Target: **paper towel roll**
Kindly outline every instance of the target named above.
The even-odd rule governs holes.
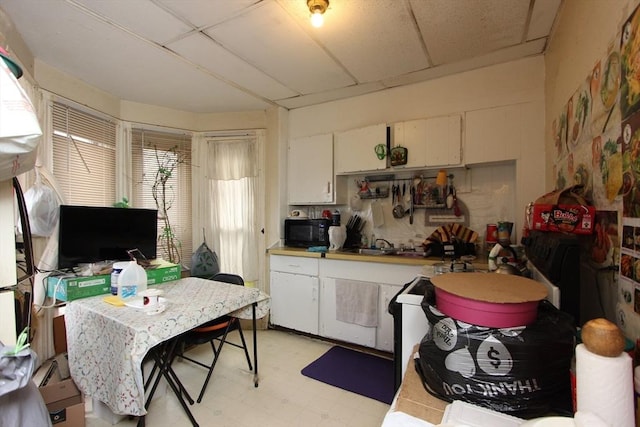
[[[577,411],[592,412],[606,422],[611,427],[634,427],[635,423],[634,408],[633,372],[632,359],[627,353],[623,353],[617,357],[605,357],[590,352],[582,343],[576,347],[576,377]]]

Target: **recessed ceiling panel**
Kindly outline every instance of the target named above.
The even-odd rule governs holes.
[[[454,0],[410,0],[413,9],[429,53],[435,65],[453,62],[467,58],[471,58],[522,42],[529,6],[529,0],[504,0],[482,1]]]
[[[188,37],[169,44],[165,46],[192,62],[222,77],[227,80],[245,88],[268,99],[280,99],[297,95],[298,94],[235,56],[215,43],[206,36],[200,33],[196,33]]]
[[[282,2],[291,14],[296,14],[302,25],[310,31],[312,36],[331,52],[336,59],[360,82],[370,82],[423,69],[429,66],[423,47],[421,38],[407,2],[397,0],[377,0],[373,1],[333,1],[325,14],[325,22],[322,28],[311,27],[308,8],[292,7],[293,2]]]
[[[159,44],[163,44],[167,41],[175,38],[182,34],[189,32],[192,28],[149,0],[74,0],[72,1],[82,5],[98,14],[103,16],[117,24],[145,38],[153,41]]]
[[[253,8],[250,12],[207,30],[206,33],[220,44],[276,80],[286,85],[295,91],[304,94],[329,90],[351,85],[355,83],[343,69],[312,39],[304,32],[292,17],[274,2],[266,2],[259,7]]]

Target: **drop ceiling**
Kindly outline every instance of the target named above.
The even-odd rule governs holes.
[[[543,53],[562,0],[331,0],[321,29],[311,26],[305,0],[1,0],[0,7],[23,39],[35,58],[61,71],[124,100],[198,113],[262,110],[274,105],[292,109],[414,83],[485,66]]]

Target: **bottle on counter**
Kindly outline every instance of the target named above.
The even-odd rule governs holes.
[[[364,248],[368,248],[369,246],[368,240],[367,236],[363,234],[361,237],[361,247]]]
[[[370,243],[370,247],[371,249],[375,249],[376,247],[376,238],[374,233],[372,233]]]

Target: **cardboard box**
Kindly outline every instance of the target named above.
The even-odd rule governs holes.
[[[111,275],[97,275],[95,276],[71,276],[67,277],[55,276],[49,276],[47,279],[47,296],[54,297],[60,301],[70,301],[83,298],[110,293],[111,287]],[[147,285],[154,285],[176,280],[181,278],[181,265],[164,262],[159,262],[146,269],[147,277]]]
[[[575,185],[564,189],[552,191],[538,198],[533,205],[533,211],[531,215],[531,230],[558,232],[566,232],[578,234],[592,234],[594,226],[595,216],[595,207],[589,205],[583,195],[583,186],[579,185]]]
[[[562,205],[540,204],[534,204],[532,216],[532,229],[540,231],[561,232],[568,232],[578,234],[592,234],[595,220],[595,207],[583,205]]]
[[[435,397],[427,392],[423,386],[422,381],[415,368],[412,356],[408,362],[408,366],[400,388],[397,393],[396,400],[395,411],[403,412],[419,419],[427,421],[436,425],[440,424],[445,410],[448,403]],[[412,354],[418,351],[420,345],[416,345]]]
[[[82,394],[71,379],[67,379],[59,382],[51,383],[39,388],[41,394],[48,409],[52,424],[57,427],[85,427],[85,409],[84,398]]]
[[[82,298],[109,293],[110,291],[110,275],[99,275],[95,276],[70,277],[52,276],[47,277],[47,296],[62,301],[70,301]]]
[[[67,353],[67,346],[66,327],[65,322],[64,315],[60,315],[53,318],[53,327],[54,349],[56,354]]]
[[[147,278],[147,286],[165,283],[171,281],[177,280],[181,278],[181,266],[176,264],[166,263],[167,262],[154,266],[152,262],[152,268],[146,268]]]

